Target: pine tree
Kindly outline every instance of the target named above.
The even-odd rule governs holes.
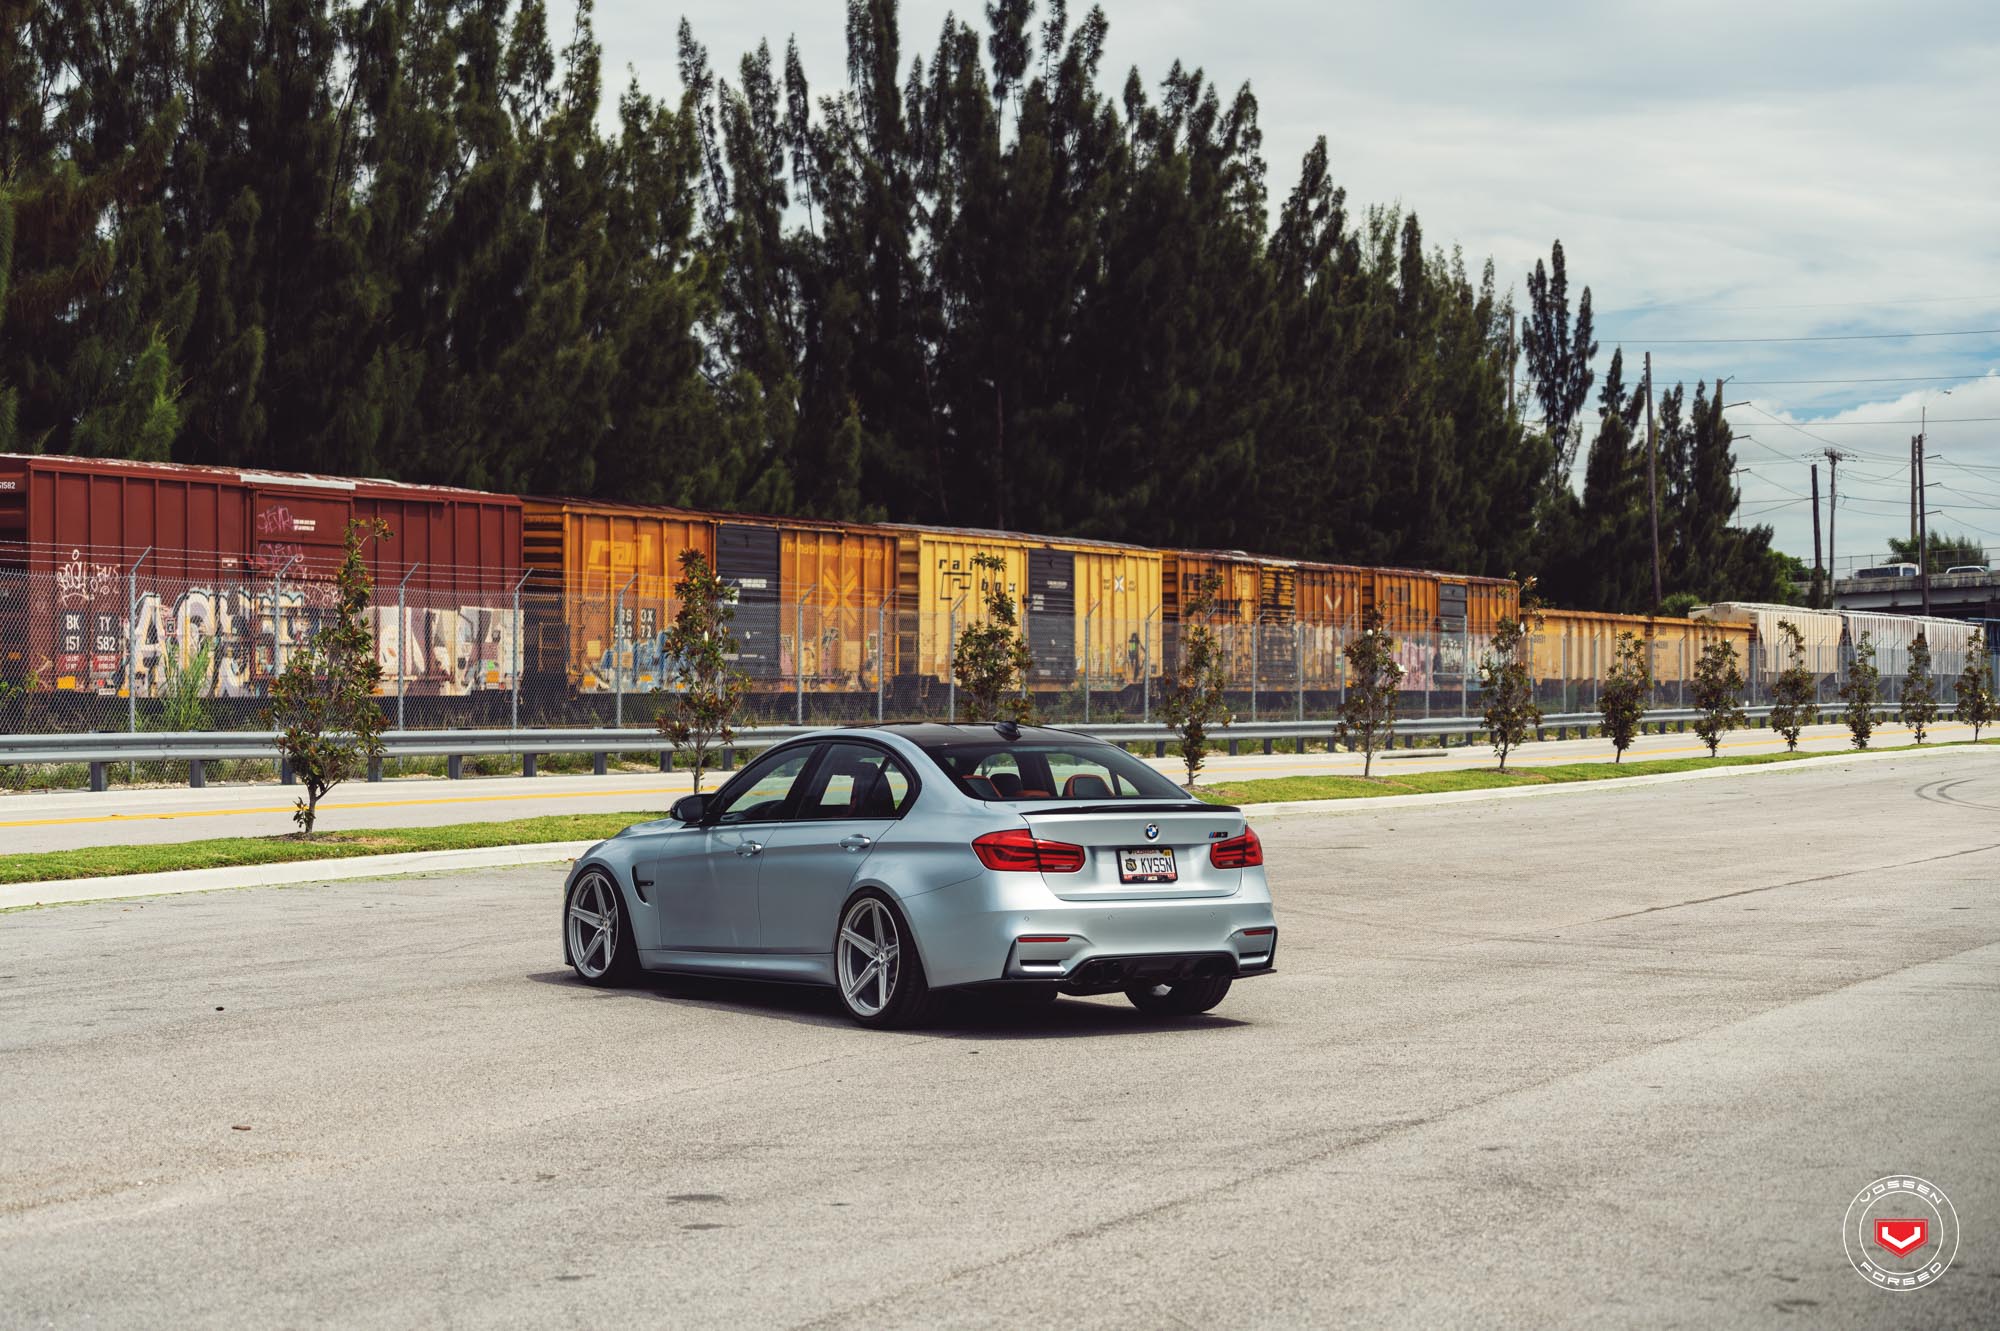
[[[1594,373],[1590,368],[1599,346],[1594,339],[1590,289],[1586,286],[1579,297],[1573,329],[1570,320],[1566,268],[1561,241],[1553,244],[1548,268],[1538,259],[1526,282],[1531,309],[1522,329],[1522,349],[1544,417],[1543,428],[1557,446],[1553,475],[1555,483],[1566,487],[1580,439],[1573,422],[1587,400]]]

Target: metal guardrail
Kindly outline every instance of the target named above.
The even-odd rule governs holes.
[[[0,736],[0,765],[82,763],[90,765],[90,789],[106,790],[108,766],[114,763],[187,762],[191,787],[204,787],[206,763],[244,759],[277,762],[284,785],[293,782],[270,730],[154,733],[117,732]],[[535,776],[539,756],[554,754],[590,754],[596,774],[605,774],[612,753],[658,753],[662,772],[670,770],[674,745],[651,729],[580,728],[566,729],[389,731],[384,734],[384,757],[446,757],[448,777],[460,778],[465,757],[521,756],[523,776]],[[1330,749],[1343,742],[1338,719],[1238,722],[1217,732],[1214,738],[1233,755],[1249,742],[1271,753],[1279,740],[1325,744]],[[1467,745],[1487,730],[1480,717],[1399,719],[1383,747],[1394,750],[1398,740],[1462,738]],[[1110,723],[1065,728],[1132,748],[1148,745],[1160,756],[1177,736],[1159,723]],[[799,736],[839,726],[775,726],[739,729],[731,747],[721,752],[719,767],[731,769],[737,752],[754,752]],[[1546,713],[1535,738],[1581,738],[1602,725],[1600,713]],[[1659,709],[1646,712],[1642,728],[1684,730],[1701,716],[1695,709]],[[1753,726],[1767,725],[1771,706],[1744,708]],[[1877,714],[1893,716],[1895,708],[1882,704]],[[380,780],[379,764],[369,774],[369,780]],[[1822,707],[1822,716],[1837,714],[1838,708]]]

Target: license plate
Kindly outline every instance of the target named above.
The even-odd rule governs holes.
[[[1119,850],[1120,881],[1124,883],[1161,883],[1178,881],[1173,849],[1164,848],[1140,848]]]

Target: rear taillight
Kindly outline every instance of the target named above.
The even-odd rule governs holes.
[[[1067,843],[1038,839],[1025,828],[985,834],[973,841],[972,847],[980,860],[989,870],[1058,873],[1078,872],[1084,866],[1085,852],[1082,847]]]
[[[1221,869],[1238,869],[1263,865],[1261,843],[1254,831],[1246,826],[1245,831],[1239,836],[1211,843],[1210,858],[1212,866]]]

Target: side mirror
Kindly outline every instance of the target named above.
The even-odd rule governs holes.
[[[670,816],[686,824],[692,825],[700,822],[705,814],[709,797],[701,794],[691,794],[678,800],[671,806]]]

